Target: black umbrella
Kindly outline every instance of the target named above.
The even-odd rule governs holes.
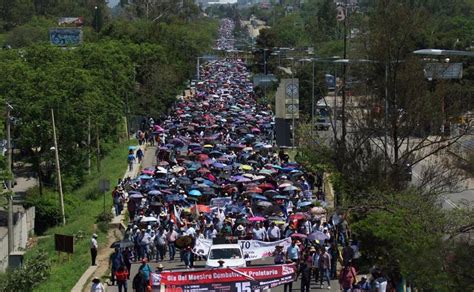
[[[127,240],[122,240],[124,241],[115,241],[115,242],[111,244],[110,248],[122,248],[133,247],[134,245],[135,244],[131,241]]]

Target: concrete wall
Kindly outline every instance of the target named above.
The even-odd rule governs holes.
[[[14,222],[16,223],[14,226],[14,250],[17,251],[26,249],[29,235],[34,232],[35,207],[31,207],[31,208],[14,213],[15,218]],[[0,271],[5,271],[8,266],[8,232],[0,232]]]

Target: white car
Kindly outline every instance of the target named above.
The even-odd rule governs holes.
[[[212,245],[207,256],[206,267],[212,268],[216,268],[220,266],[219,262],[220,260],[224,261],[223,267],[246,267],[246,263],[243,252],[239,244],[217,244],[216,245]]]

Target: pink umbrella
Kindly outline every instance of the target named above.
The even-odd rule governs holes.
[[[291,234],[291,237],[300,238],[307,238],[307,235],[298,233],[293,233],[295,234]]]
[[[143,171],[142,169],[142,174],[150,175],[154,175],[154,171],[150,169],[144,169]]]
[[[158,132],[162,132],[165,130],[163,128],[158,125],[154,125],[154,131]]]
[[[253,222],[259,222],[267,220],[263,217],[255,216],[257,217],[252,217],[248,218],[248,221]]]
[[[260,129],[256,128],[252,128],[251,131],[255,133],[260,133],[261,132]]]

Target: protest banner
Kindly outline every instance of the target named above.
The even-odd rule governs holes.
[[[241,246],[245,259],[249,261],[270,257],[271,257],[277,245],[283,246],[284,251],[291,245],[291,238],[287,238],[285,239],[273,242],[268,242],[253,240],[238,240],[238,244]],[[193,251],[196,255],[203,256],[207,256],[209,250],[212,245],[212,240],[197,238],[195,244]]]
[[[161,291],[171,291],[171,292],[180,291],[184,292],[189,291],[222,291],[249,292],[253,290],[268,289],[293,281],[296,273],[296,264],[284,264],[280,265],[259,266],[242,268],[222,268],[202,270],[197,270],[163,271],[160,275],[152,274],[152,285],[155,289],[161,286]]]

